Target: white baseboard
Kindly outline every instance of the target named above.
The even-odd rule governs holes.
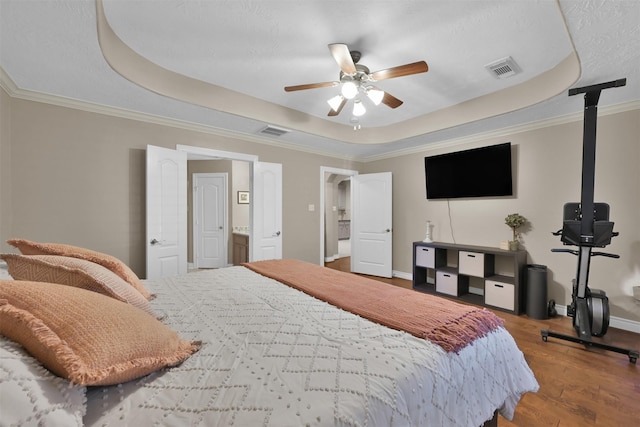
[[[614,317],[616,316],[610,316],[610,327],[620,329],[637,333],[640,333],[640,322],[622,318]]]
[[[640,322],[632,320],[621,318],[613,316],[610,316],[609,327],[615,328],[632,332],[636,333],[640,333]],[[393,271],[393,277],[396,277],[407,280],[413,280],[412,274],[398,271]],[[559,316],[566,316],[567,312],[567,307],[564,305],[556,305],[556,310]]]
[[[413,278],[412,274],[398,271],[393,271],[392,274],[393,277],[395,277],[411,281],[413,280]]]
[[[640,322],[613,316],[610,316],[609,327],[615,328],[632,332],[636,333],[640,333]],[[567,312],[567,306],[561,305],[556,305],[556,310],[559,316],[566,316]]]

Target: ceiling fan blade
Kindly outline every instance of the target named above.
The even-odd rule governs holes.
[[[327,82],[308,84],[289,86],[285,87],[284,90],[288,92],[302,90],[327,87],[334,87],[340,84],[339,83],[339,82],[334,81],[332,82]]]
[[[385,91],[383,98],[381,102],[382,103],[393,109],[397,108],[398,107],[403,104],[403,101],[402,101],[386,92]]]
[[[414,63],[408,64],[387,69],[374,72],[371,76],[375,82],[376,81],[410,75],[419,73],[428,72],[428,64],[424,61],[420,61]]]
[[[329,44],[328,46],[332,55],[336,61],[343,72],[348,75],[352,75],[356,74],[357,70],[352,58],[348,46],[345,44],[337,43],[335,44]]]
[[[343,99],[337,110],[330,109],[328,116],[335,116],[339,115],[342,110],[346,104],[347,103],[347,99]]]

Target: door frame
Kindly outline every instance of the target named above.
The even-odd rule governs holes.
[[[354,170],[335,168],[332,167],[320,166],[320,204],[319,208],[320,218],[320,264],[318,265],[324,266],[325,262],[325,220],[325,181],[326,183],[325,175],[326,173],[350,176],[354,176],[359,174],[359,172]],[[350,199],[353,193],[351,190],[350,195]]]
[[[258,162],[258,156],[242,153],[232,152],[192,146],[177,144],[175,150],[187,153],[187,160],[233,160],[250,162],[249,168],[252,172],[254,162]],[[249,242],[250,250],[251,252],[253,242],[252,227],[249,223]],[[250,219],[253,215],[254,203],[250,203],[249,209],[250,213]],[[250,179],[249,188],[250,194],[253,194],[253,179]],[[227,205],[227,218],[229,215],[230,206]]]
[[[224,193],[220,202],[224,205],[223,232],[223,240],[222,257],[224,261],[224,266],[228,265],[229,253],[228,255],[229,238],[228,240],[229,214],[230,207],[228,203],[228,173],[216,172],[212,173],[200,172],[192,175],[192,234],[192,253],[194,257],[194,267],[199,269],[197,253],[199,239],[200,229],[196,224],[199,211],[198,206],[198,201],[196,197],[196,190],[199,178],[212,177],[221,177],[223,180]]]

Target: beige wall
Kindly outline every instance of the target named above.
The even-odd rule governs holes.
[[[3,242],[10,237],[75,244],[112,254],[130,265],[137,274],[144,277],[145,263],[144,188],[145,146],[149,144],[172,148],[179,144],[257,155],[261,161],[281,163],[283,168],[283,256],[317,263],[320,258],[320,209],[309,213],[308,204],[320,205],[319,171],[321,166],[371,172],[392,171],[394,187],[394,247],[393,270],[402,273],[411,273],[411,242],[423,239],[427,218],[434,224],[433,239],[441,241],[495,246],[510,237],[510,229],[503,223],[507,213],[518,212],[530,219],[531,227],[523,236],[530,262],[547,265],[550,272],[550,296],[562,305],[569,302],[576,261],[572,255],[551,253],[550,248],[561,247],[559,239],[550,234],[561,227],[563,203],[580,199],[582,120],[444,149],[433,150],[363,164],[204,133],[87,112],[9,97],[0,89],[0,242],[3,251],[10,251]],[[621,259],[593,258],[591,265],[590,285],[605,290],[610,299],[612,315],[640,322],[640,307],[632,301],[631,287],[640,285],[640,167],[640,109],[599,117],[595,199],[611,204],[611,216],[620,234],[605,250],[621,255]],[[510,198],[431,201],[425,199],[423,161],[424,155],[511,141],[515,148],[515,196]]]
[[[428,151],[369,163],[362,168],[366,172],[392,171],[393,177],[394,202],[393,219],[393,267],[395,271],[410,272],[412,260],[411,242],[424,239],[427,219],[433,223],[432,240],[486,246],[499,246],[501,240],[510,240],[511,231],[504,223],[504,216],[517,211],[530,221],[530,228],[524,230],[523,241],[528,254],[528,262],[549,266],[549,296],[564,306],[570,302],[572,280],[576,274],[577,257],[567,254],[551,253],[549,249],[563,247],[558,237],[550,234],[562,227],[562,208],[565,202],[581,200],[582,120],[570,123],[514,134],[508,137],[488,139],[452,148]],[[640,110],[601,116],[598,120],[597,151],[595,183],[595,200],[610,203],[611,218],[620,234],[602,251],[620,254],[620,259],[592,257],[589,282],[592,287],[605,290],[610,300],[610,308],[613,316],[640,321],[640,307],[632,298],[632,286],[640,286],[640,148]],[[424,156],[511,141],[515,149],[514,176],[515,197],[488,199],[425,200]]]
[[[11,99],[4,90],[0,90],[0,237],[7,235],[11,229],[11,130]],[[5,242],[6,239],[0,239],[0,252],[7,252],[9,247]]]
[[[4,163],[10,162],[11,168],[8,188],[1,187],[2,210],[10,203],[9,214],[18,216],[11,222],[2,219],[4,226],[0,231],[0,240],[17,237],[46,242],[62,242],[87,247],[113,255],[123,260],[142,278],[145,274],[145,150],[147,144],[171,148],[181,144],[255,155],[262,161],[283,164],[283,256],[317,263],[319,258],[320,211],[308,212],[308,204],[319,206],[319,171],[321,166],[358,169],[353,162],[198,132],[11,98],[9,109],[2,108],[3,125],[10,120],[10,139],[2,142],[2,158]],[[3,244],[3,251],[13,250]],[[10,159],[5,158],[6,152],[10,152]]]
[[[248,227],[250,222],[250,215],[249,204],[238,204],[237,191],[248,191],[250,188],[250,163],[243,161],[232,161],[232,177],[230,205],[232,214],[230,227]]]

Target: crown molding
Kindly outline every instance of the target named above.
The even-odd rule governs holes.
[[[458,138],[453,138],[423,145],[394,151],[394,152],[363,158],[359,160],[365,163],[413,154],[422,153],[438,149],[453,147],[459,145],[472,143],[488,139],[497,138],[508,137],[516,134],[559,125],[570,123],[583,120],[584,113],[582,111],[561,116],[512,126],[511,126]],[[599,117],[609,115],[640,109],[640,100],[633,101],[609,106],[599,107],[598,112]]]
[[[15,97],[14,95],[18,89],[11,77],[7,74],[2,66],[0,66],[0,87],[3,88],[6,93],[10,96]]]
[[[262,136],[248,134],[211,126],[129,110],[52,94],[22,89],[17,86],[0,65],[0,86],[12,98],[59,106],[72,109],[126,119],[208,134],[287,149],[346,160],[358,161],[350,157],[323,150],[300,146],[296,144],[273,140]]]
[[[268,138],[190,122],[89,102],[71,98],[18,88],[14,82],[0,65],[0,85],[8,95],[13,98],[42,103],[121,118],[198,132],[265,145],[346,160],[366,163],[408,155],[427,152],[433,150],[458,146],[488,139],[506,137],[519,133],[578,121],[583,119],[582,111],[562,116],[498,129],[493,131],[483,132],[468,136],[443,140],[379,155],[358,158],[286,142],[278,141]],[[633,110],[640,109],[640,100],[633,101],[599,108],[599,116],[615,114]]]

